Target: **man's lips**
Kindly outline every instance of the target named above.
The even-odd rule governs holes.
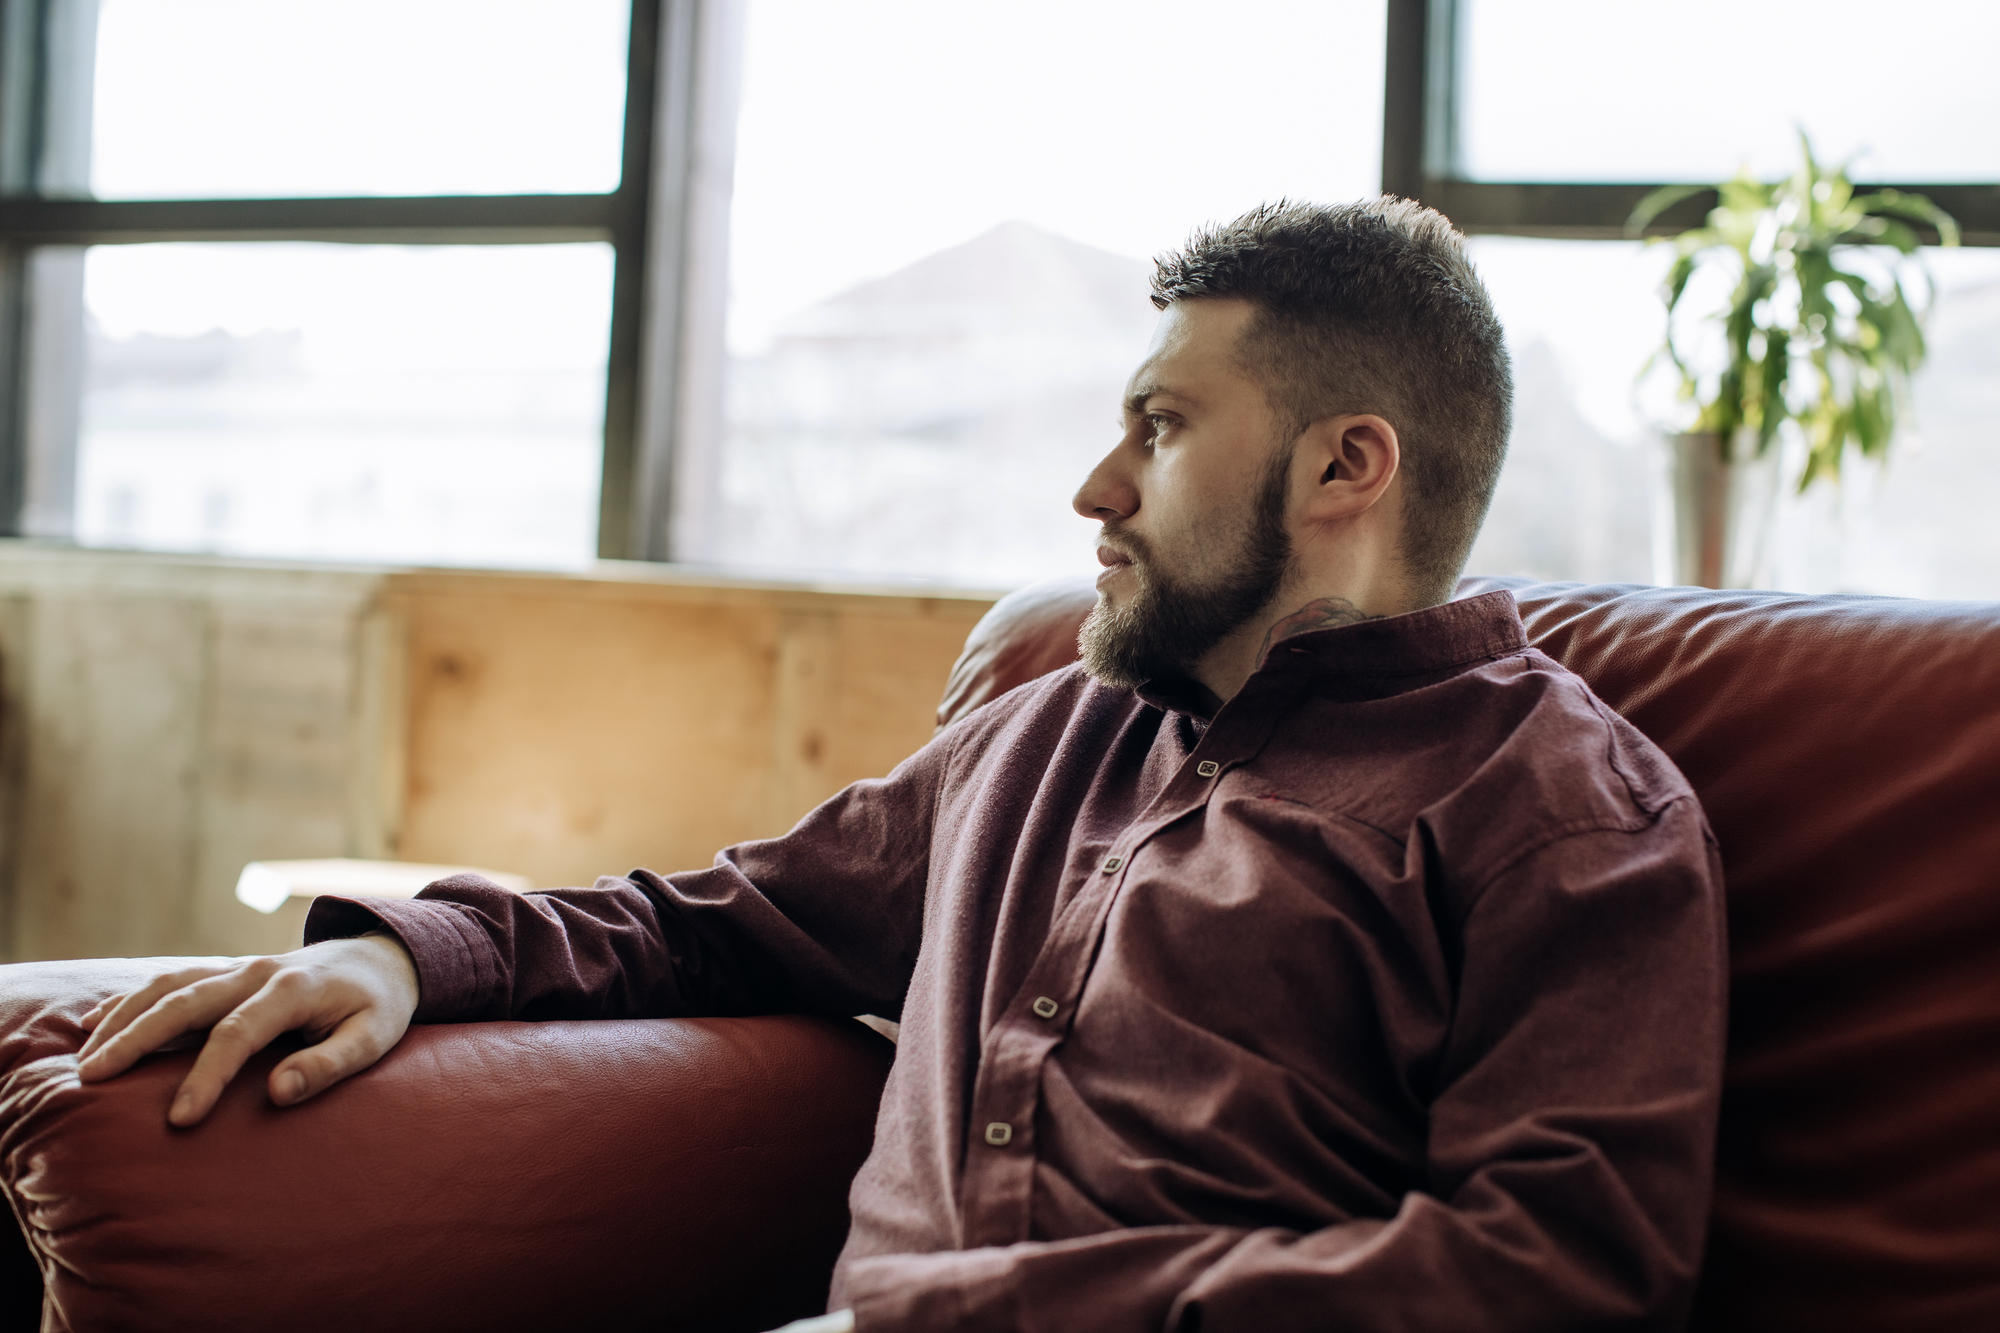
[[[1096,554],[1099,561],[1105,568],[1097,577],[1096,584],[1100,589],[1117,577],[1120,572],[1131,567],[1133,562],[1130,556],[1107,545],[1100,544],[1096,549]]]

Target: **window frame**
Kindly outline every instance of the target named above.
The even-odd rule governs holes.
[[[1593,240],[1630,239],[1624,223],[1641,199],[1665,182],[1581,183],[1470,180],[1463,175],[1457,141],[1458,117],[1457,88],[1462,72],[1460,0],[1387,0],[1382,192],[1417,200],[1439,210],[1464,233]],[[2000,246],[2000,183],[1916,183],[1896,181],[1857,184],[1863,190],[1889,188],[1924,194],[1958,220],[1964,245]],[[1699,222],[1717,202],[1714,191],[1699,193],[1667,210],[1644,231],[1646,235],[1670,235]],[[1935,231],[1918,228],[1926,243],[1936,243]]]
[[[675,397],[681,322],[678,276],[687,262],[683,237],[701,26],[716,0],[631,0],[619,185],[610,193],[138,200],[100,200],[46,187],[52,142],[60,133],[51,93],[60,91],[51,65],[67,0],[0,0],[0,536],[23,536],[29,484],[29,354],[34,316],[28,261],[37,248],[173,242],[305,241],[352,244],[500,245],[608,242],[614,251],[614,274],[608,340],[597,548],[600,558],[664,558],[671,545]]]

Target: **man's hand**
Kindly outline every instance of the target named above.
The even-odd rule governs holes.
[[[169,1124],[187,1128],[205,1117],[248,1058],[282,1033],[300,1030],[317,1043],[279,1062],[267,1081],[270,1099],[279,1106],[295,1104],[374,1063],[392,1048],[407,1029],[419,999],[415,965],[401,942],[385,934],[315,944],[284,955],[250,958],[231,965],[196,967],[165,974],[138,990],[104,1000],[80,1020],[91,1035],[80,1051],[79,1076],[86,1083],[113,1078],[150,1052],[187,1033],[210,1028],[208,1038],[168,1111]]]

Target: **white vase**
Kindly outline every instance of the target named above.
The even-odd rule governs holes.
[[[1672,501],[1670,575],[1674,584],[1715,588],[1751,588],[1769,584],[1781,465],[1776,445],[1756,458],[1754,433],[1739,430],[1727,455],[1722,435],[1709,431],[1668,436],[1668,490]]]

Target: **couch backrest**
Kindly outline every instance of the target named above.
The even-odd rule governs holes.
[[[1731,1037],[1714,1218],[1697,1328],[1843,1330],[2000,1328],[2000,605],[1467,579],[1461,594],[1509,587],[1534,643],[1571,669],[1674,759],[1699,793],[1723,851],[1732,945]],[[1037,675],[1075,660],[1075,633],[1095,594],[1082,579],[1041,585],[1004,598],[971,634],[940,709],[941,725]]]

